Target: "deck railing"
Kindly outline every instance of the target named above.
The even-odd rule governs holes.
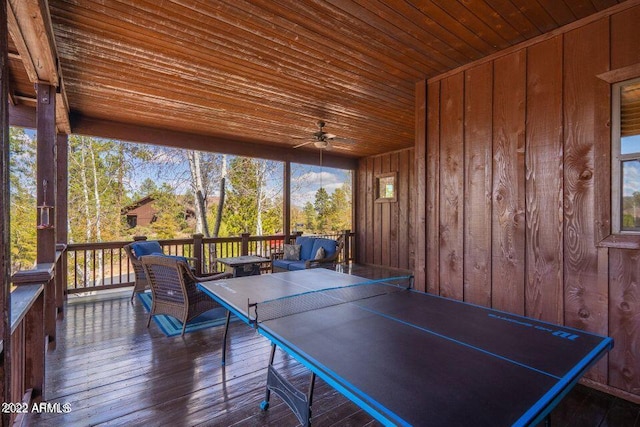
[[[134,270],[123,248],[131,241],[117,241],[112,242],[68,244],[66,250],[67,280],[66,293],[77,293],[132,286],[135,279]],[[282,252],[285,241],[285,235],[254,236],[249,234],[234,237],[214,238],[207,238],[197,234],[190,238],[184,239],[158,240],[165,254],[198,258],[197,268],[198,272],[208,272],[223,271],[224,266],[216,261],[219,258],[246,255],[259,255],[269,258],[277,252]],[[345,245],[338,262],[353,261],[355,234],[347,229],[344,233],[330,234],[323,234],[322,237],[337,239],[341,235],[345,236]],[[143,235],[135,240],[147,240]],[[270,266],[264,265],[262,270],[268,270]],[[288,237],[293,240],[298,234]]]

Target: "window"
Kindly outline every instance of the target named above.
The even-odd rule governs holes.
[[[376,202],[394,202],[397,200],[396,189],[396,173],[389,173],[387,174],[376,175]]]
[[[612,184],[613,222],[614,232],[640,232],[640,78],[613,84],[612,103]]]

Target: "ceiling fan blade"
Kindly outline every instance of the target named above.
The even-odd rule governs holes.
[[[294,149],[297,148],[316,142],[317,141],[309,141],[296,145],[293,147]]]

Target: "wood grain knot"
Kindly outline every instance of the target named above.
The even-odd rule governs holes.
[[[584,181],[589,180],[591,180],[593,175],[593,171],[591,170],[584,170],[580,175],[579,179]]]
[[[590,313],[588,309],[583,308],[579,310],[578,314],[580,318],[585,319],[589,318],[590,317]]]
[[[622,302],[620,305],[620,309],[623,311],[630,311],[631,308],[628,302]]]

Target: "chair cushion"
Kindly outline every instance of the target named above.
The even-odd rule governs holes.
[[[314,241],[318,239],[313,237],[301,236],[296,237],[296,244],[301,246],[300,253],[300,260],[308,260],[313,258],[315,254],[312,250],[314,245]]]
[[[151,255],[159,256],[163,256],[169,258],[178,260],[186,262],[188,265],[188,259],[182,256],[172,255],[165,255],[164,253],[160,252],[158,253],[152,253]]]
[[[286,260],[300,260],[300,252],[301,246],[299,245],[284,244],[284,254],[283,259]]]
[[[147,255],[162,254],[162,249],[158,241],[139,241],[131,244],[132,251],[139,260],[143,256]]]
[[[290,264],[289,263],[288,269],[291,271],[302,270],[306,269],[306,266],[305,261],[295,261]]]
[[[272,266],[278,268],[292,271],[295,270],[301,270],[305,269],[305,261],[288,260],[278,259],[279,260],[273,260]]]
[[[323,238],[316,238],[314,240],[311,253],[315,256],[319,248],[323,247],[325,254],[325,258],[331,257],[336,253],[337,245],[336,240]]]

